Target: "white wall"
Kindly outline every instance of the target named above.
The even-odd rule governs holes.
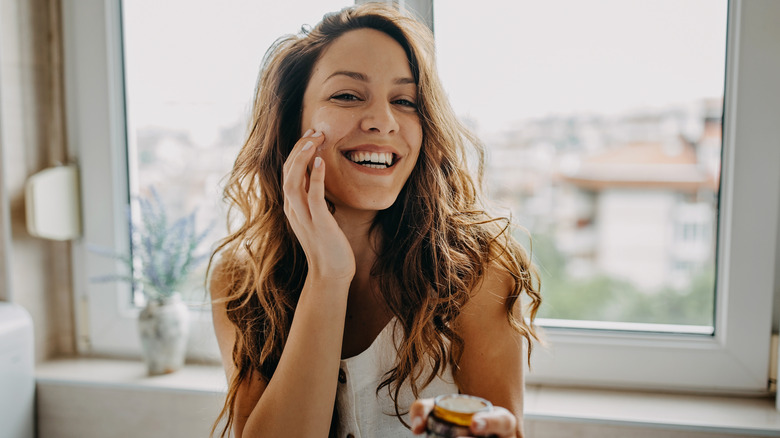
[[[60,39],[56,23],[60,0],[0,0],[0,147],[2,151],[2,169],[0,173],[5,189],[0,195],[0,215],[0,263],[5,263],[4,268],[0,268],[0,297],[13,297],[13,301],[25,307],[32,316],[35,328],[36,360],[40,361],[58,354],[71,354],[75,351],[73,335],[70,270],[70,252],[67,243],[45,241],[31,237],[26,231],[23,192],[26,179],[37,171],[67,160],[62,130],[58,74],[61,70],[57,43]]]

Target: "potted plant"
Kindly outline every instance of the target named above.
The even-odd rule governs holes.
[[[130,220],[131,254],[119,254],[103,250],[95,251],[122,261],[131,274],[99,277],[96,281],[126,281],[143,294],[145,304],[139,315],[138,324],[143,356],[150,376],[174,372],[183,366],[189,332],[189,312],[181,296],[181,288],[192,272],[208,258],[208,253],[198,253],[198,249],[210,230],[211,226],[200,232],[196,228],[196,211],[170,222],[166,209],[157,192],[153,188],[151,198],[137,198],[140,208],[140,221]]]

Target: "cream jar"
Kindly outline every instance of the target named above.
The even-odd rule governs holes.
[[[428,417],[427,424],[427,437],[432,438],[450,438],[468,436],[473,436],[470,431],[469,427],[471,424],[473,415],[479,412],[488,411],[492,409],[492,404],[488,401],[482,398],[463,394],[438,395],[434,400],[434,407]]]

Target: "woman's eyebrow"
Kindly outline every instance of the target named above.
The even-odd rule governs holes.
[[[329,76],[326,80],[327,81],[334,77],[339,76],[346,76],[353,79],[364,82],[368,82],[368,77],[364,74],[359,72],[347,71],[336,71]]]
[[[337,76],[346,76],[355,80],[363,82],[369,82],[368,76],[364,74],[359,72],[349,71],[336,71],[326,78],[325,82]],[[414,84],[416,83],[414,79],[410,77],[401,77],[394,80],[393,83],[399,85],[410,84]]]

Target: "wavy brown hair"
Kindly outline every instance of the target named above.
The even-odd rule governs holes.
[[[303,95],[315,63],[326,48],[341,35],[352,30],[367,28],[378,30],[395,39],[405,50],[418,90],[418,109],[423,131],[421,151],[416,165],[394,204],[377,214],[370,231],[380,236],[378,254],[370,274],[404,333],[397,351],[397,362],[376,389],[389,388],[399,416],[398,395],[405,381],[415,396],[449,365],[455,371],[464,345],[453,324],[488,268],[506,270],[514,281],[506,305],[506,317],[513,328],[527,340],[529,358],[535,333],[533,319],[541,302],[537,279],[526,253],[511,236],[510,220],[488,216],[480,200],[484,154],[482,145],[456,118],[446,98],[435,69],[433,38],[427,27],[389,7],[369,3],[327,15],[315,28],[279,40],[267,51],[256,90],[248,137],[236,160],[223,194],[230,207],[228,218],[230,232],[211,257],[210,266],[219,254],[219,271],[231,279],[225,303],[229,320],[235,325],[236,340],[232,354],[236,370],[231,377],[226,401],[218,420],[227,420],[221,435],[230,432],[238,388],[256,372],[268,382],[273,375],[285,345],[291,322],[307,273],[307,260],[283,212],[282,169],[286,158],[300,136]],[[469,153],[477,158],[478,173],[472,177],[467,165]],[[526,313],[521,310],[520,296],[527,294]]]

